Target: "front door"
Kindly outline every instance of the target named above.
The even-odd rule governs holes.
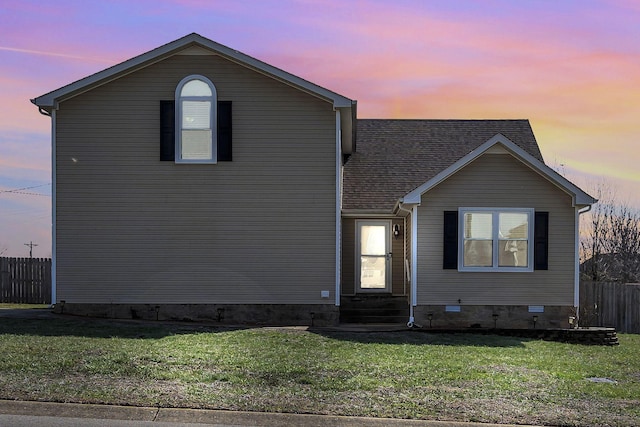
[[[390,292],[391,271],[390,235],[391,221],[381,220],[356,221],[356,247],[358,252],[356,259],[357,264],[356,268],[357,292]]]

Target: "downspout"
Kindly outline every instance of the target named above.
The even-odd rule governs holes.
[[[417,228],[417,218],[418,212],[417,210],[418,206],[414,205],[412,209],[411,222],[411,262],[412,266],[411,273],[411,291],[410,312],[410,316],[407,325],[410,328],[415,326],[414,308],[417,304]]]
[[[36,104],[36,99],[30,99],[30,102],[37,106],[40,114],[51,118],[51,158],[52,188],[51,218],[52,222],[51,233],[52,240],[51,285],[51,306],[55,305],[57,301],[57,291],[56,286],[57,280],[56,273],[57,269],[56,242],[56,163],[56,110],[54,106],[51,112]]]
[[[404,294],[406,295],[407,286],[407,281],[411,284],[411,277],[406,273],[410,273],[411,270],[410,265],[407,259],[407,247],[406,243],[407,229],[407,224],[406,217],[403,217],[404,242],[403,249],[403,263],[405,270],[403,276],[403,280],[404,284],[403,289]],[[402,200],[397,201],[397,208],[399,211],[403,211],[408,214],[412,214],[410,210],[406,209],[402,206]]]
[[[54,108],[50,113],[39,105],[38,107],[40,114],[51,118],[51,162],[52,184],[52,194],[51,215],[52,225],[51,229],[52,245],[51,282],[51,306],[55,305],[57,296],[56,287],[56,268],[57,264],[56,249],[56,111]],[[29,100],[35,105],[37,105],[35,99]]]
[[[54,109],[50,114],[52,121],[51,153],[52,187],[51,219],[52,223],[51,233],[52,241],[51,287],[51,304],[54,305],[57,303],[57,244],[56,240],[57,230],[56,212],[57,198],[57,187],[56,146],[56,110]]]
[[[336,108],[336,158],[335,205],[335,225],[336,229],[335,244],[335,305],[339,307],[340,305],[341,283],[341,213],[342,191],[342,155],[341,132],[341,121],[340,110]]]
[[[38,105],[36,99],[34,98],[35,99],[30,99],[30,102],[38,107],[38,109],[39,113],[48,117],[52,117],[52,116],[51,112],[48,111],[42,107]]]
[[[580,215],[587,213],[592,209],[592,205],[588,205],[583,208],[576,211],[575,222],[575,256],[574,279],[574,307],[576,311],[576,315],[579,325],[579,310],[580,288],[579,255],[579,250],[580,232],[579,227],[580,219]]]
[[[410,286],[410,300],[409,305],[410,309],[409,318],[407,323],[407,327],[412,328],[419,325],[415,325],[414,307],[417,305],[417,205],[414,205],[410,211],[402,207],[401,201],[398,205],[398,209],[407,212],[411,214],[411,253]]]

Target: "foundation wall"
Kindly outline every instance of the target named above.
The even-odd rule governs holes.
[[[501,329],[570,328],[569,318],[575,315],[575,309],[571,306],[544,306],[544,312],[529,312],[529,306],[511,305],[480,305],[476,306],[464,305],[459,306],[460,312],[446,311],[446,305],[426,305],[414,307],[415,323],[425,328],[496,328]]]
[[[339,323],[339,310],[337,306],[325,304],[321,305],[263,304],[232,305],[200,304],[165,304],[161,305],[143,304],[101,304],[57,303],[54,310],[57,313],[100,318],[153,320],[166,321],[205,321],[231,325],[288,325],[333,326]]]

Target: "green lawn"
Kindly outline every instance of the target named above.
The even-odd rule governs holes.
[[[50,305],[46,304],[27,304],[7,303],[0,303],[0,310],[5,309],[42,309],[50,307]]]
[[[414,331],[381,333],[347,333],[265,328],[243,329],[217,329],[206,326],[58,318],[52,320],[0,318],[0,398],[173,407],[185,407],[471,421],[565,425],[640,426],[640,335],[621,335],[618,347],[585,346],[506,337],[460,334],[432,334]],[[617,383],[588,382],[589,377],[610,378]]]

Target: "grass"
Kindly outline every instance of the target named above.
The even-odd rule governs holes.
[[[288,328],[220,329],[199,325],[108,321],[62,318],[48,319],[1,319],[0,324],[0,398],[171,407],[183,407],[469,421],[577,426],[631,426],[640,424],[640,335],[621,335],[619,347],[586,346],[506,337],[459,334],[430,334],[421,332],[365,333],[327,332]],[[611,378],[616,384],[589,382],[590,377]]]
[[[0,303],[0,310],[5,309],[42,309],[50,307],[50,305],[46,304],[26,304],[6,303]]]

